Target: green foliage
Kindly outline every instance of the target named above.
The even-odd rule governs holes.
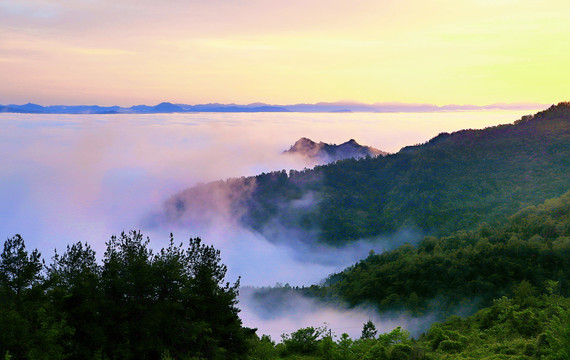
[[[353,354],[352,346],[354,342],[350,338],[348,334],[344,333],[343,333],[340,338],[337,345],[337,354],[340,359],[351,359]]]
[[[271,340],[270,336],[264,334],[260,339],[256,338],[251,338],[249,339],[251,351],[249,356],[253,359],[260,360],[270,360],[276,358],[277,356],[278,349],[275,348],[275,342]]]
[[[405,330],[400,327],[397,327],[388,333],[382,334],[378,337],[378,342],[386,346],[405,342],[409,339],[410,335],[409,331]]]
[[[543,295],[538,297],[531,303],[520,305],[518,300],[505,297],[495,300],[490,307],[482,309],[474,315],[465,319],[454,319],[441,324],[435,324],[421,337],[420,342],[427,345],[428,355],[434,354],[433,358],[461,359],[466,358],[519,358],[532,359],[537,358],[555,359],[558,353],[565,354],[563,349],[570,345],[569,339],[565,337],[566,317],[570,304],[570,300],[556,295]]]
[[[537,342],[537,347],[542,347],[546,346],[551,348],[548,354],[547,359],[557,360],[568,359],[570,358],[570,312],[567,308],[560,312],[560,317],[555,317],[553,321],[546,326],[546,333],[541,335],[541,336]],[[557,299],[556,303],[559,303],[560,299]]]
[[[367,360],[390,359],[423,359],[423,353],[415,342],[409,339],[409,332],[398,327],[387,334],[380,334],[377,339],[372,338],[352,340],[347,334],[343,334],[336,342],[331,334],[320,336],[326,333],[326,328],[317,328],[309,327],[300,329],[290,334],[283,336],[283,343],[275,345],[275,349],[279,354],[278,358],[287,359],[295,359],[344,360]],[[259,359],[253,355],[251,359]],[[259,344],[264,340],[258,340]]]
[[[408,344],[403,344],[399,343],[399,344],[394,345],[391,350],[388,359],[393,360],[405,360],[410,359],[410,357],[412,353],[412,347]]]
[[[484,224],[475,230],[457,232],[442,238],[426,237],[416,247],[406,246],[377,255],[371,255],[340,273],[331,275],[323,286],[311,286],[300,291],[326,301],[336,301],[340,298],[352,306],[364,303],[376,304],[379,309],[406,309],[413,314],[421,314],[430,311],[439,311],[442,315],[451,314],[458,307],[467,308],[472,299],[477,299],[479,307],[490,305],[494,298],[511,295],[520,306],[530,306],[540,292],[549,292],[567,296],[570,292],[570,250],[565,246],[570,236],[570,191],[559,198],[549,200],[540,205],[525,208],[501,223],[494,225]],[[548,280],[554,280],[546,288]]]
[[[461,351],[462,350],[464,346],[460,342],[451,340],[443,340],[439,345],[437,349],[443,351],[441,352],[454,353]]]
[[[328,348],[327,352],[319,351],[307,352],[303,354],[288,352],[284,352],[278,357],[284,359],[333,359],[352,360],[411,359],[416,360],[433,359],[568,359],[570,354],[570,299],[553,294],[544,294],[536,297],[532,303],[521,305],[516,299],[504,297],[495,300],[490,307],[482,309],[472,316],[465,318],[451,316],[446,322],[433,324],[418,340],[410,339],[408,332],[398,327],[389,333],[379,334],[377,339],[362,339],[352,340],[344,333],[337,342],[328,336],[320,339],[321,349]],[[536,319],[533,331],[520,331],[517,318]]]
[[[42,278],[41,274],[42,264],[40,260],[40,254],[36,249],[30,254],[26,251],[24,241],[20,235],[16,235],[12,238],[7,239],[4,245],[4,249],[0,256],[0,280],[3,296],[12,300],[17,307],[21,306],[27,293],[32,292],[34,287],[40,284]]]
[[[378,343],[373,343],[375,344],[371,345],[364,355],[363,358],[365,360],[377,360],[386,359],[387,357],[386,347],[382,344]]]
[[[320,341],[319,347],[320,345],[320,347],[319,351],[323,360],[334,360],[336,357],[336,345],[332,338],[332,336],[324,336]]]
[[[110,238],[101,266],[97,263],[94,251],[86,244],[78,243],[68,247],[63,255],[56,254],[44,274],[38,251],[27,254],[23,240],[19,235],[5,241],[0,266],[0,352],[19,359],[182,359],[191,357],[197,359],[236,359],[248,353],[255,331],[242,327],[238,314],[237,299],[239,280],[234,284],[225,283],[226,267],[221,262],[219,251],[202,243],[199,238],[190,239],[187,247],[175,246],[172,237],[168,247],[155,254],[148,248],[149,240],[138,231]]]
[[[306,327],[308,328],[302,328],[290,334],[282,334],[282,341],[286,349],[286,353],[291,354],[310,354],[314,353],[318,350],[320,339],[326,329],[323,328]]]
[[[48,341],[49,339],[42,339],[35,335],[33,329],[42,326],[41,319],[37,304],[43,301],[42,281],[44,280],[41,272],[42,266],[39,253],[36,249],[29,254],[25,246],[23,238],[19,235],[15,235],[14,237],[7,239],[0,257],[0,353],[8,353],[18,359],[24,358],[34,343]]]
[[[363,326],[361,337],[361,339],[373,339],[377,336],[377,331],[375,326],[370,319]]]

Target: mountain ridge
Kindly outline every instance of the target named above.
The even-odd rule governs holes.
[[[458,111],[503,109],[508,110],[532,110],[549,106],[544,104],[528,103],[498,103],[487,105],[460,105],[452,104],[440,106],[429,104],[382,102],[371,104],[338,101],[340,102],[323,102],[311,104],[274,105],[262,103],[252,103],[247,105],[214,103],[193,105],[183,104],[175,104],[168,102],[163,102],[154,106],[144,105],[136,105],[129,107],[89,105],[52,105],[46,106],[30,103],[22,105],[0,105],[0,113],[34,113],[57,114],[124,114],[175,113],[210,112],[317,112],[340,113],[363,112],[409,112],[413,113],[424,112]]]
[[[326,143],[321,141],[317,143],[310,139],[305,137],[303,137],[298,140],[287,150],[283,151],[284,156],[285,155],[301,156],[311,160],[315,160],[321,163],[326,163],[351,158],[363,158],[368,156],[372,157],[381,156],[385,156],[389,153],[369,146],[360,145],[353,138],[339,145]]]
[[[404,228],[418,229],[421,233],[442,236],[460,229],[470,229],[485,221],[492,222],[499,218],[510,215],[523,208],[560,195],[570,188],[570,104],[561,103],[534,115],[523,118],[512,123],[478,130],[462,130],[450,134],[442,133],[426,143],[404,148],[400,152],[382,157],[344,160],[301,171],[278,171],[251,177],[215,182],[218,196],[221,188],[231,194],[227,203],[226,214],[269,239],[286,241],[287,234],[296,234],[308,242],[316,241],[341,246],[352,241],[390,235]],[[173,196],[165,205],[166,218],[173,220],[182,219],[193,205],[192,198],[198,194],[210,191],[207,183],[200,188],[194,187]]]

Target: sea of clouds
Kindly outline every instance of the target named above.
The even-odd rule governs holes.
[[[367,256],[371,249],[378,253],[404,242],[414,243],[422,235],[409,228],[392,238],[364,239],[340,250],[319,246],[310,246],[291,235],[287,244],[269,241],[262,235],[244,228],[234,219],[223,216],[206,225],[148,221],[149,216],[160,211],[171,196],[199,183],[284,169],[301,169],[315,165],[304,159],[280,155],[301,137],[338,144],[354,137],[359,143],[395,153],[403,146],[425,142],[439,133],[513,122],[529,111],[474,111],[441,113],[389,113],[317,114],[295,113],[104,115],[60,115],[0,114],[0,236],[7,238],[21,233],[29,249],[38,248],[48,263],[55,250],[64,251],[66,245],[81,241],[90,243],[101,260],[107,240],[113,235],[134,228],[151,237],[151,247],[158,249],[167,245],[170,232],[179,241],[198,236],[222,251],[223,262],[228,266],[228,281],[235,281],[240,275],[242,284],[252,286],[272,285],[278,282],[297,286],[313,284]],[[262,317],[245,294],[241,297],[245,325],[265,329],[294,330],[314,322],[329,321],[330,326],[340,328],[349,322],[343,312],[333,316],[335,309],[314,307],[309,300],[296,300],[304,305],[294,317],[286,313],[279,319]],[[352,327],[360,327],[371,315],[369,310],[350,314]],[[384,324],[389,327],[397,326],[398,316]]]

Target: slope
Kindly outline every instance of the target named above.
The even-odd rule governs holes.
[[[512,214],[522,208],[562,194],[570,188],[570,108],[569,103],[562,103],[545,111],[512,124],[477,130],[466,130],[450,134],[441,134],[425,144],[402,149],[399,153],[373,159],[347,160],[301,172],[263,174],[255,178],[256,186],[245,202],[247,211],[243,219],[248,225],[262,232],[267,230],[265,225],[278,223],[287,228],[298,228],[318,233],[320,240],[332,244],[341,244],[346,241],[392,233],[403,227],[415,227],[434,235],[448,234],[459,229],[469,229],[483,221],[490,222],[499,217]],[[317,200],[313,207],[299,208],[293,205],[308,194]]]
[[[483,223],[476,230],[468,231],[462,230],[444,238],[426,237],[415,247],[404,245],[396,250],[378,255],[372,255],[340,273],[331,275],[322,286],[314,286],[304,289],[304,293],[329,301],[341,300],[352,306],[367,303],[382,309],[404,308],[418,314],[443,308],[447,305],[451,310],[469,300],[476,299],[481,307],[489,305],[491,300],[503,296],[510,296],[524,281],[529,287],[541,288],[549,281],[556,281],[558,285],[557,292],[564,296],[570,295],[570,191],[561,197],[549,200],[538,206],[531,206],[518,212],[502,224],[493,226]]]
[[[443,133],[424,144],[404,148],[400,152],[382,157],[344,160],[302,171],[264,173],[254,177],[227,180],[191,188],[173,196],[165,205],[165,217],[171,221],[191,216],[196,213],[203,215],[204,204],[222,202],[228,215],[275,241],[287,241],[287,236],[296,236],[307,242],[318,241],[337,246],[359,239],[391,234],[403,228],[414,228],[426,234],[441,236],[460,229],[471,229],[484,221],[490,222],[504,218],[529,205],[535,205],[549,198],[559,196],[570,188],[570,113],[570,103],[561,103],[533,116],[524,117],[515,123],[478,130],[465,130],[449,134]]]

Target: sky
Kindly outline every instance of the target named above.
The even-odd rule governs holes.
[[[0,104],[20,104],[32,102],[44,105],[67,104],[123,105],[156,104],[163,101],[192,104],[213,102],[245,104],[255,102],[286,104],[347,100],[367,103],[390,102],[444,104],[555,103],[568,99],[570,91],[570,20],[570,3],[566,0],[336,0],[162,0],[0,0]]]

